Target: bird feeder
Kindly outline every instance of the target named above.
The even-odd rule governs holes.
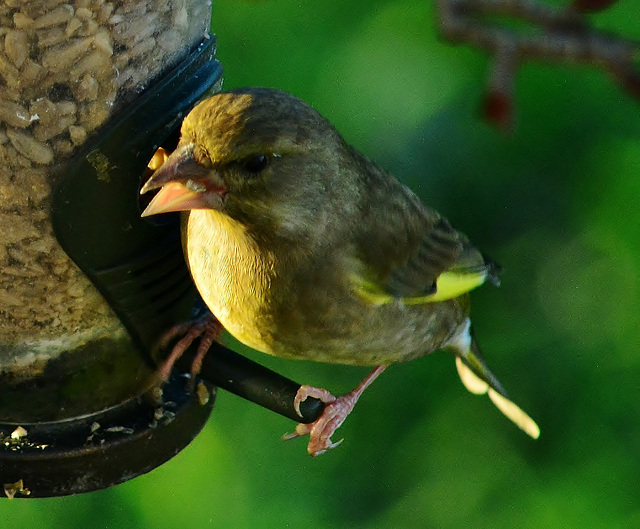
[[[151,470],[177,453],[199,432],[212,410],[217,385],[297,421],[312,422],[322,411],[322,403],[310,398],[302,404],[302,418],[294,411],[293,400],[299,385],[216,344],[203,363],[201,382],[193,393],[181,377],[172,377],[159,397],[153,375],[158,367],[151,355],[155,341],[172,325],[192,318],[201,305],[182,256],[177,215],[153,221],[140,219],[139,191],[149,161],[159,146],[171,149],[177,142],[181,120],[197,101],[220,89],[222,69],[215,57],[215,38],[209,34],[211,2],[196,0],[5,0],[0,6],[0,352],[0,480],[6,496],[18,498],[67,495],[104,488]]]
[[[209,33],[211,4],[201,0],[5,0],[0,6],[0,304],[0,434],[5,449],[0,451],[0,480],[10,497],[71,494],[108,486],[153,468],[185,446],[204,424],[213,403],[213,387],[200,401],[184,391],[165,390],[164,400],[150,404],[145,394],[153,381],[154,366],[147,354],[153,337],[161,336],[163,327],[190,316],[195,294],[183,265],[175,222],[156,226],[140,221],[137,194],[145,166],[159,144],[175,136],[182,116],[202,97],[220,87],[221,69],[215,58],[215,40]],[[171,294],[160,290],[166,286],[175,289]],[[165,276],[174,271],[175,283]]]

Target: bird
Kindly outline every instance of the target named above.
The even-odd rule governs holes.
[[[285,439],[309,435],[307,450],[314,457],[339,445],[330,438],[350,413],[364,390],[391,364],[409,361],[441,349],[452,353],[463,385],[474,394],[488,394],[498,409],[534,439],[540,435],[538,424],[511,400],[484,360],[470,322],[469,292],[487,281],[498,284],[499,266],[482,254],[463,234],[392,175],[348,144],[333,125],[310,105],[290,93],[275,88],[247,87],[218,93],[197,104],[183,120],[178,145],[142,187],[140,192],[158,191],[141,216],[181,211],[181,234],[184,256],[197,290],[214,317],[185,338],[189,344],[204,329],[211,330],[205,342],[211,343],[220,325],[241,342],[257,351],[284,358],[373,367],[369,375],[351,392],[337,397],[325,389],[302,384],[293,405],[300,414],[300,404],[311,396],[325,403],[323,414],[311,424],[300,423]],[[172,354],[172,362],[186,349],[185,343]]]

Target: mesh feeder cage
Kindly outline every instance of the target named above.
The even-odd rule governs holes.
[[[202,428],[212,409],[216,387],[222,387],[293,420],[311,422],[321,414],[323,404],[312,398],[302,404],[302,418],[293,410],[293,400],[299,385],[216,344],[205,359],[201,373],[204,391],[192,393],[181,376],[173,376],[158,399],[152,383],[158,360],[151,357],[154,342],[170,325],[190,319],[202,305],[189,276],[181,251],[178,215],[149,220],[140,219],[139,191],[148,162],[160,145],[170,150],[177,142],[181,120],[199,100],[220,89],[222,70],[215,56],[215,38],[209,34],[211,2],[198,0],[6,0],[0,4],[0,367],[0,478],[6,497],[48,497],[87,492],[120,483],[157,467],[186,446]]]

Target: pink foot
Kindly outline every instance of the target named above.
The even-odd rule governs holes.
[[[167,381],[176,362],[199,336],[201,337],[196,354],[192,362],[190,373],[193,380],[200,370],[202,365],[202,362],[212,343],[220,338],[223,328],[217,319],[210,313],[207,314],[193,321],[175,325],[162,336],[157,347],[163,349],[177,337],[183,335],[183,336],[174,346],[170,354],[164,361],[157,372],[158,378],[163,382]]]
[[[312,423],[306,424],[302,423],[298,424],[294,432],[283,436],[284,441],[300,436],[310,434],[309,443],[307,449],[309,454],[314,458],[339,445],[343,441],[331,442],[331,436],[339,428],[350,413],[363,392],[385,369],[387,365],[382,365],[375,368],[363,381],[360,385],[351,392],[337,398],[325,389],[317,388],[305,385],[301,386],[296,395],[293,405],[300,416],[300,404],[309,397],[317,398],[326,404],[322,415]]]

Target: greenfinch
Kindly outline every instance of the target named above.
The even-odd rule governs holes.
[[[485,257],[442,216],[422,203],[408,188],[348,144],[327,120],[305,102],[281,90],[262,88],[244,88],[214,95],[198,104],[183,120],[179,145],[141,189],[141,193],[160,188],[142,216],[181,210],[183,251],[194,282],[206,305],[227,331],[249,347],[278,357],[376,367],[354,391],[337,398],[324,389],[302,385],[296,397],[296,409],[308,397],[317,397],[327,404],[321,417],[311,424],[300,424],[288,438],[309,434],[308,452],[315,456],[337,445],[330,438],[351,411],[363,390],[390,364],[409,361],[440,349],[453,352],[461,380],[472,393],[486,393],[504,414],[534,439],[540,435],[537,424],[508,398],[500,383],[485,365],[470,326],[468,292],[486,281],[497,283],[497,266]]]

